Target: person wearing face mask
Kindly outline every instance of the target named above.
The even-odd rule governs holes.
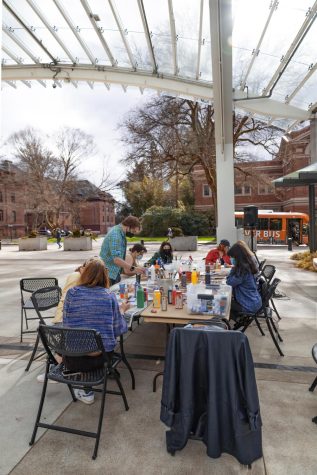
[[[100,256],[108,270],[110,285],[113,285],[121,281],[121,272],[126,272],[130,275],[140,274],[145,273],[145,269],[143,267],[131,265],[125,261],[127,242],[126,237],[131,237],[140,232],[141,226],[139,219],[133,216],[128,216],[119,224],[111,228],[105,237],[101,247]]]
[[[138,243],[136,243],[129,250],[127,253],[125,260],[127,264],[131,267],[132,266],[137,267],[139,264],[143,256],[147,251],[147,250],[142,244]],[[121,278],[124,277],[128,277],[135,274],[133,272],[127,271],[125,269],[124,273],[121,274]]]
[[[258,270],[252,257],[245,247],[238,243],[235,243],[228,252],[228,256],[231,258],[231,262],[233,266],[227,278],[226,283],[232,287],[232,298],[230,316],[231,319],[237,322],[239,315],[244,312],[255,312],[259,310],[262,304],[261,297],[257,288],[256,275]]]
[[[154,254],[149,261],[147,261],[146,265],[149,266],[154,265],[157,260],[161,259],[161,260],[163,264],[167,264],[172,263],[173,259],[173,252],[171,244],[167,241],[163,241],[161,245],[159,251]]]
[[[231,264],[230,259],[227,254],[230,247],[230,244],[228,240],[224,239],[222,239],[217,247],[217,248],[210,250],[207,255],[205,260],[205,264],[215,264],[217,260],[220,260],[221,265],[227,264],[229,265]]]

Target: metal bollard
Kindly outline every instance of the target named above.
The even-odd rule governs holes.
[[[288,248],[289,251],[292,251],[292,241],[293,241],[291,237],[290,236],[287,240]]]

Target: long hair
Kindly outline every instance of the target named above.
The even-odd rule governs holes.
[[[236,244],[237,244],[243,247],[247,252],[250,256],[254,256],[253,252],[251,250],[248,245],[247,245],[245,241],[239,240],[238,240]]]
[[[93,258],[88,261],[84,264],[82,273],[81,274],[80,281],[79,285],[83,286],[92,287],[101,286],[99,287],[109,288],[109,282],[108,271],[105,266],[103,261],[99,258]]]
[[[245,248],[245,247],[238,243],[236,243],[228,250],[228,256],[235,258],[236,262],[235,266],[232,271],[236,274],[241,275],[248,273],[256,274],[258,271],[256,267],[255,263],[250,254]]]
[[[173,251],[172,247],[169,241],[163,241],[161,244],[160,248],[159,249],[159,253],[162,254],[164,253],[164,247],[166,247],[166,246],[170,248],[171,254],[172,256]]]

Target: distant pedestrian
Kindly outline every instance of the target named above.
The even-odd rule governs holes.
[[[168,239],[172,239],[173,237],[173,232],[171,228],[169,227],[167,231],[167,235]]]
[[[61,241],[61,232],[60,228],[56,228],[55,234],[56,240],[56,242],[58,246],[58,248],[62,248]]]

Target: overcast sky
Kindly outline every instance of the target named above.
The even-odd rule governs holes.
[[[104,157],[111,169],[112,179],[122,177],[125,171],[119,160],[125,155],[124,146],[120,141],[120,131],[118,127],[125,115],[130,110],[144,102],[151,92],[141,94],[137,88],[128,88],[126,94],[120,86],[112,85],[109,92],[103,84],[95,84],[93,91],[83,82],[76,88],[68,84],[63,84],[62,88],[53,89],[51,83],[47,81],[47,87],[45,88],[33,81],[32,87],[28,88],[19,82],[16,90],[4,83],[1,96],[2,105],[1,110],[1,132],[3,144],[9,135],[28,126],[40,129],[48,135],[62,126],[66,126],[79,128],[94,137],[98,150],[95,156],[83,163],[81,167],[81,177],[88,179],[98,185],[102,172]],[[113,192],[117,199],[121,199],[121,193]]]

